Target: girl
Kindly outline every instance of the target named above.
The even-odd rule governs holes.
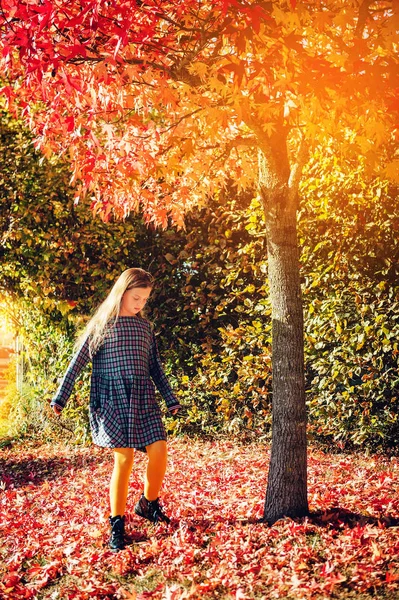
[[[154,281],[149,273],[137,267],[125,270],[87,325],[77,343],[80,348],[73,358],[51,403],[55,414],[60,414],[72,392],[76,378],[91,359],[92,365],[90,400],[90,420],[93,442],[102,447],[113,448],[114,466],[110,484],[110,522],[111,532],[109,546],[114,553],[125,548],[124,527],[124,516],[128,492],[128,482],[133,466],[134,449],[145,450],[148,455],[143,494],[135,507],[135,513],[152,522],[170,521],[159,505],[158,495],[165,475],[167,458],[166,436],[152,378],[163,397],[170,412],[174,415],[181,408],[167,380],[162,367],[155,337],[150,322],[143,317],[142,311],[151,293]]]

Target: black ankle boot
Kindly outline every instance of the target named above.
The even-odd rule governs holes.
[[[109,546],[112,552],[118,552],[125,548],[125,517],[118,515],[113,517],[109,517],[110,527],[111,525],[111,531],[109,543]]]
[[[170,523],[170,519],[164,514],[159,504],[159,499],[154,500],[150,501],[145,498],[143,493],[139,501],[135,506],[135,513],[140,516],[154,523],[157,523],[162,521],[166,523]]]

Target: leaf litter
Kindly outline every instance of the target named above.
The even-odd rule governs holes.
[[[146,457],[137,452],[131,482],[126,516],[130,543],[125,550],[115,555],[108,550],[108,484],[112,469],[112,453],[104,449],[58,445],[20,446],[3,450],[0,456],[0,599],[74,599],[106,598],[143,600],[148,598],[164,600],[210,598],[242,600],[269,598],[319,599],[361,597],[399,598],[399,458],[371,457],[359,455],[327,454],[312,448],[309,453],[309,499],[311,514],[303,519],[281,519],[271,527],[261,522],[266,485],[269,450],[264,444],[255,443],[244,445],[232,440],[208,441],[174,439],[169,442],[169,466],[162,493],[163,505],[172,518],[170,526],[148,524],[134,514],[133,507],[141,492]]]

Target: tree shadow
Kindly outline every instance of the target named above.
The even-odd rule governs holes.
[[[348,526],[349,528],[353,528],[357,526],[373,525],[373,526],[389,528],[390,527],[399,527],[399,518],[388,515],[382,515],[377,517],[354,512],[342,507],[336,506],[324,511],[318,511],[310,512],[307,518],[310,522],[320,527],[327,527],[338,529],[342,529],[343,526]]]
[[[376,517],[354,512],[341,507],[332,507],[326,511],[314,511],[305,516],[299,517],[289,517],[293,522],[303,523],[305,520],[310,523],[320,527],[327,527],[339,529],[346,525],[351,528],[358,526],[370,525],[387,528],[392,527],[399,527],[399,518],[388,515],[383,515]],[[244,526],[261,524],[271,527],[280,521],[284,521],[287,517],[285,517],[273,524],[266,522],[263,518],[233,519],[224,519],[220,518],[215,520],[198,518],[184,519],[183,523],[188,530],[199,532],[212,530],[217,523],[221,522],[232,527],[239,525]],[[182,521],[173,519],[164,534],[167,535],[167,532],[175,531],[182,525]]]
[[[2,482],[6,489],[16,489],[31,485],[39,485],[44,482],[54,480],[73,469],[74,471],[83,469],[94,463],[99,464],[109,460],[109,456],[105,452],[103,456],[93,455],[83,456],[78,454],[70,457],[28,458],[20,460],[0,458],[0,482]]]

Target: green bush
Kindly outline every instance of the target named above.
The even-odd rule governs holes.
[[[89,371],[84,372],[78,379],[75,389],[67,408],[59,419],[54,415],[49,403],[57,388],[58,380],[65,370],[72,355],[73,341],[70,331],[63,330],[59,322],[23,300],[14,303],[14,318],[18,325],[18,332],[23,344],[22,356],[24,367],[24,382],[21,390],[17,390],[15,383],[9,387],[7,399],[10,407],[8,418],[10,425],[9,435],[21,438],[37,438],[48,441],[64,436],[69,439],[84,443],[88,438],[87,398],[89,386]]]
[[[271,420],[270,369],[270,336],[269,328],[258,319],[249,324],[236,327],[220,328],[220,353],[211,350],[198,356],[197,372],[191,379],[184,374],[175,386],[180,387],[179,396],[183,405],[187,406],[187,414],[173,423],[173,431],[188,433],[214,433],[221,432],[238,434],[246,431],[266,433],[269,429]]]
[[[364,183],[362,169],[346,169],[337,178],[335,157],[319,157],[325,177],[319,177],[321,166],[316,160],[303,185],[303,193],[312,201],[304,205],[301,230],[303,249],[302,255],[306,317],[305,322],[305,343],[308,380],[308,402],[311,434],[317,439],[334,444],[341,448],[363,447],[373,451],[396,452],[399,431],[398,412],[398,371],[399,297],[398,274],[399,244],[396,233],[399,220],[399,209],[396,189],[389,188],[386,183],[376,180],[370,186]],[[331,180],[338,180],[335,188]]]

